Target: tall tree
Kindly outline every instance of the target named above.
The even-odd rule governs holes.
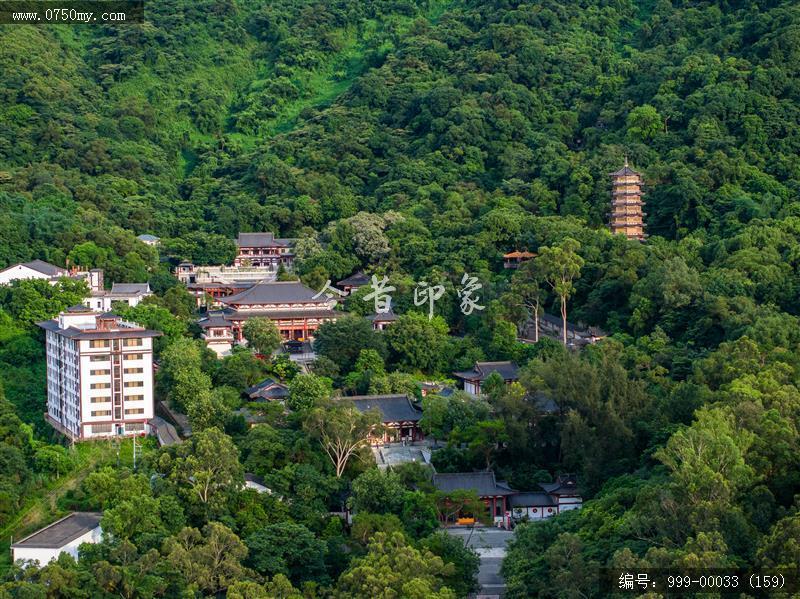
[[[381,418],[376,409],[363,413],[350,402],[343,400],[334,400],[313,409],[305,420],[304,425],[305,430],[319,441],[332,463],[337,478],[341,477],[351,457],[369,445],[369,438],[381,427]]]
[[[243,326],[243,334],[248,343],[257,353],[269,355],[280,346],[281,340],[281,336],[274,322],[267,318],[257,317],[248,319]]]
[[[539,312],[544,293],[542,286],[544,279],[540,261],[533,259],[522,264],[512,277],[511,292],[516,304],[524,308],[526,317],[533,320],[534,332],[534,343],[539,341]]]
[[[574,291],[574,280],[579,277],[584,261],[577,253],[580,248],[580,243],[571,238],[566,238],[557,246],[540,248],[539,263],[543,277],[560,300],[562,323],[562,339],[565,346],[567,342],[567,301]]]

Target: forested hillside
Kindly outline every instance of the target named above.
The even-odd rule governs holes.
[[[238,231],[267,231],[297,239],[297,269],[304,282],[317,289],[361,269],[390,277],[398,289],[397,312],[413,312],[409,294],[415,280],[443,284],[447,290],[432,324],[407,314],[404,326],[378,339],[347,320],[331,338],[354,347],[328,349],[325,375],[346,392],[399,391],[412,375],[445,376],[482,358],[524,363],[521,385],[495,389],[472,414],[455,405],[432,427],[451,443],[434,461],[442,472],[492,467],[519,489],[558,471],[577,472],[587,500],[583,510],[519,529],[504,569],[511,597],[598,596],[595,566],[786,567],[800,563],[800,306],[800,5],[791,1],[715,2],[582,0],[577,2],[313,0],[151,0],[144,25],[117,27],[0,27],[0,266],[34,258],[105,269],[109,281],[150,281],[162,304],[137,317],[169,332],[163,347],[180,347],[192,316],[168,270],[183,258],[203,265],[230,261]],[[226,534],[248,535],[249,570],[231,564],[232,577],[287,575],[293,584],[337,585],[341,596],[358,596],[358,569],[398,539],[350,546],[322,517],[344,489],[317,447],[313,452],[297,418],[247,434],[219,415],[215,418],[240,448],[209,426],[208,443],[238,456],[286,496],[308,504],[308,514],[274,514],[263,540],[252,523],[267,509],[227,496],[214,506],[199,505],[178,473],[189,458],[175,450],[151,465],[170,480],[168,492],[136,483],[154,507],[163,500],[161,520],[130,533],[141,566],[156,546],[174,562],[169,573],[143,568],[170,592],[186,588],[179,533],[201,550],[199,528],[241,550]],[[512,249],[575,248],[582,266],[569,302],[569,319],[605,328],[611,338],[577,354],[555,343],[517,344],[529,282],[502,269],[502,255]],[[32,424],[42,405],[42,351],[31,323],[69,305],[31,288],[0,289],[0,366],[7,399]],[[606,231],[612,173],[626,157],[645,176],[648,242],[632,242]],[[299,535],[291,526],[306,527],[320,572],[314,576],[256,561],[269,542]],[[187,345],[164,358],[189,362],[218,388],[266,374],[244,358],[211,366]],[[463,316],[454,291],[466,271],[482,280],[484,313]],[[504,428],[495,452],[469,449],[489,415]],[[540,418],[523,395],[552,396],[559,412]],[[117,496],[93,501],[78,496],[73,505],[120,510],[131,508]],[[161,236],[160,253],[134,239],[143,232]],[[33,440],[7,459],[33,463]],[[191,587],[211,594],[228,588],[218,579]],[[558,296],[546,289],[542,308],[557,314]],[[81,576],[102,560],[121,560],[99,552],[89,557]],[[457,577],[436,569],[429,576],[453,587]],[[428,539],[410,552],[446,553]],[[346,309],[363,314],[369,307],[350,299]],[[404,337],[422,329],[423,343],[412,345]],[[405,514],[400,499],[384,516]],[[400,529],[385,522],[367,532]]]

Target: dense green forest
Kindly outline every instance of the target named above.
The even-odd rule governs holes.
[[[158,392],[188,413],[197,432],[190,443],[149,454],[142,471],[97,470],[59,501],[61,509],[105,509],[104,527],[114,537],[80,558],[8,575],[0,597],[197,596],[227,591],[229,597],[380,596],[374,580],[385,580],[387,597],[464,596],[474,588],[475,556],[433,531],[438,498],[413,467],[383,474],[354,459],[340,478],[320,446],[320,413],[334,389],[347,393],[405,391],[424,378],[444,378],[480,359],[514,359],[523,367],[520,384],[489,386],[483,400],[427,398],[427,431],[449,444],[433,456],[440,472],[492,468],[519,489],[564,471],[577,472],[586,501],[582,510],[518,528],[504,567],[509,597],[598,597],[596,566],[778,567],[800,564],[800,307],[800,6],[790,1],[717,2],[581,0],[577,2],[310,0],[152,0],[145,24],[114,27],[1,26],[0,36],[0,267],[31,258],[105,269],[108,281],[149,281],[159,296],[125,315],[163,331]],[[297,274],[315,289],[361,269],[391,277],[401,320],[385,334],[374,333],[364,319],[349,316],[320,330],[315,374],[299,374],[283,359],[265,363],[246,351],[216,362],[192,338],[193,305],[168,271],[182,258],[202,264],[230,261],[238,231],[269,231],[297,239]],[[82,289],[24,283],[0,290],[0,373],[5,389],[0,471],[0,525],[20,508],[23,494],[74,461],[43,424],[43,347],[34,323],[75,302]],[[548,339],[531,346],[515,341],[533,295],[549,313],[559,313],[559,299],[532,268],[512,276],[502,269],[502,253],[515,249],[573,254],[580,270],[568,299],[569,319],[603,327],[611,337],[577,354]],[[645,178],[649,240],[635,243],[605,230],[611,180],[625,156]],[[290,384],[290,413],[264,413],[265,424],[248,431],[233,411],[242,405],[240,390],[268,373]],[[414,281],[424,280],[447,289],[429,322],[410,301]],[[466,272],[479,278],[485,311],[464,317],[455,291]],[[348,497],[362,516],[348,531],[327,514]],[[237,490],[245,470],[265,477],[274,495]],[[541,392],[553,397],[559,412],[542,416],[528,399]],[[194,486],[202,475],[224,482],[202,497]],[[135,240],[143,232],[162,237],[159,252]],[[368,310],[357,294],[345,307],[358,315]]]

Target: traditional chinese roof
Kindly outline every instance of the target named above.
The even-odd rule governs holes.
[[[609,174],[613,177],[633,175],[640,176],[640,174],[626,165],[624,167],[617,171]]]
[[[100,525],[102,514],[93,512],[74,512],[11,545],[15,548],[18,547],[59,549],[78,538],[95,529]]]
[[[562,495],[569,496],[578,495],[577,476],[570,474],[563,475],[559,475],[555,483],[540,483],[540,487],[546,492],[552,495]]]
[[[233,311],[228,310],[224,311],[209,311],[206,316],[198,321],[199,326],[204,329],[210,328],[225,327],[231,326],[230,320],[226,317]]]
[[[395,314],[391,308],[385,313],[374,313],[366,316],[367,320],[374,322],[393,322],[397,320],[399,316]]]
[[[558,504],[550,494],[543,492],[526,492],[513,495],[509,498],[509,505],[513,508],[542,507],[552,507]]]
[[[369,275],[366,274],[360,271],[336,283],[339,287],[357,287],[364,286],[370,283],[371,279]]]
[[[287,239],[281,239],[275,238],[273,233],[269,232],[263,233],[239,233],[238,239],[236,241],[237,247],[289,247],[291,244],[291,240]]]
[[[259,398],[270,400],[277,400],[286,398],[288,395],[288,387],[285,385],[271,378],[267,378],[246,390],[247,395],[252,399]]]
[[[345,398],[352,401],[361,412],[365,412],[377,408],[381,413],[383,422],[419,421],[422,416],[422,410],[412,404],[407,395],[403,394],[394,394],[392,395],[375,395],[353,396]]]
[[[536,256],[537,254],[531,252],[525,251],[514,251],[504,254],[503,259],[517,259],[532,258]]]
[[[243,291],[220,299],[220,303],[236,306],[241,305],[277,304],[296,303],[319,303],[327,301],[321,297],[316,299],[317,292],[297,281],[275,281],[258,283]]]
[[[111,295],[142,295],[151,293],[148,283],[113,283],[111,291]]]
[[[495,362],[476,362],[473,370],[467,371],[453,372],[454,376],[465,380],[474,381],[484,381],[492,372],[497,372],[505,381],[512,380],[518,380],[518,367],[514,362],[508,361],[497,361]]]
[[[496,481],[494,471],[481,471],[483,472],[463,473],[440,473],[434,474],[433,483],[436,489],[445,493],[462,490],[474,490],[480,497],[503,496],[513,495],[517,492],[506,485]]]
[[[92,313],[93,311],[92,309],[84,305],[80,304],[76,304],[67,308],[65,311],[72,314],[87,313]]]

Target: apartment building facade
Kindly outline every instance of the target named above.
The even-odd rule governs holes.
[[[46,333],[47,377],[47,409],[46,418],[54,428],[74,440],[137,435],[149,432],[149,421],[154,417],[153,374],[153,339],[162,334],[122,320],[114,314],[94,312],[84,306],[73,306],[53,320],[37,323]]]

